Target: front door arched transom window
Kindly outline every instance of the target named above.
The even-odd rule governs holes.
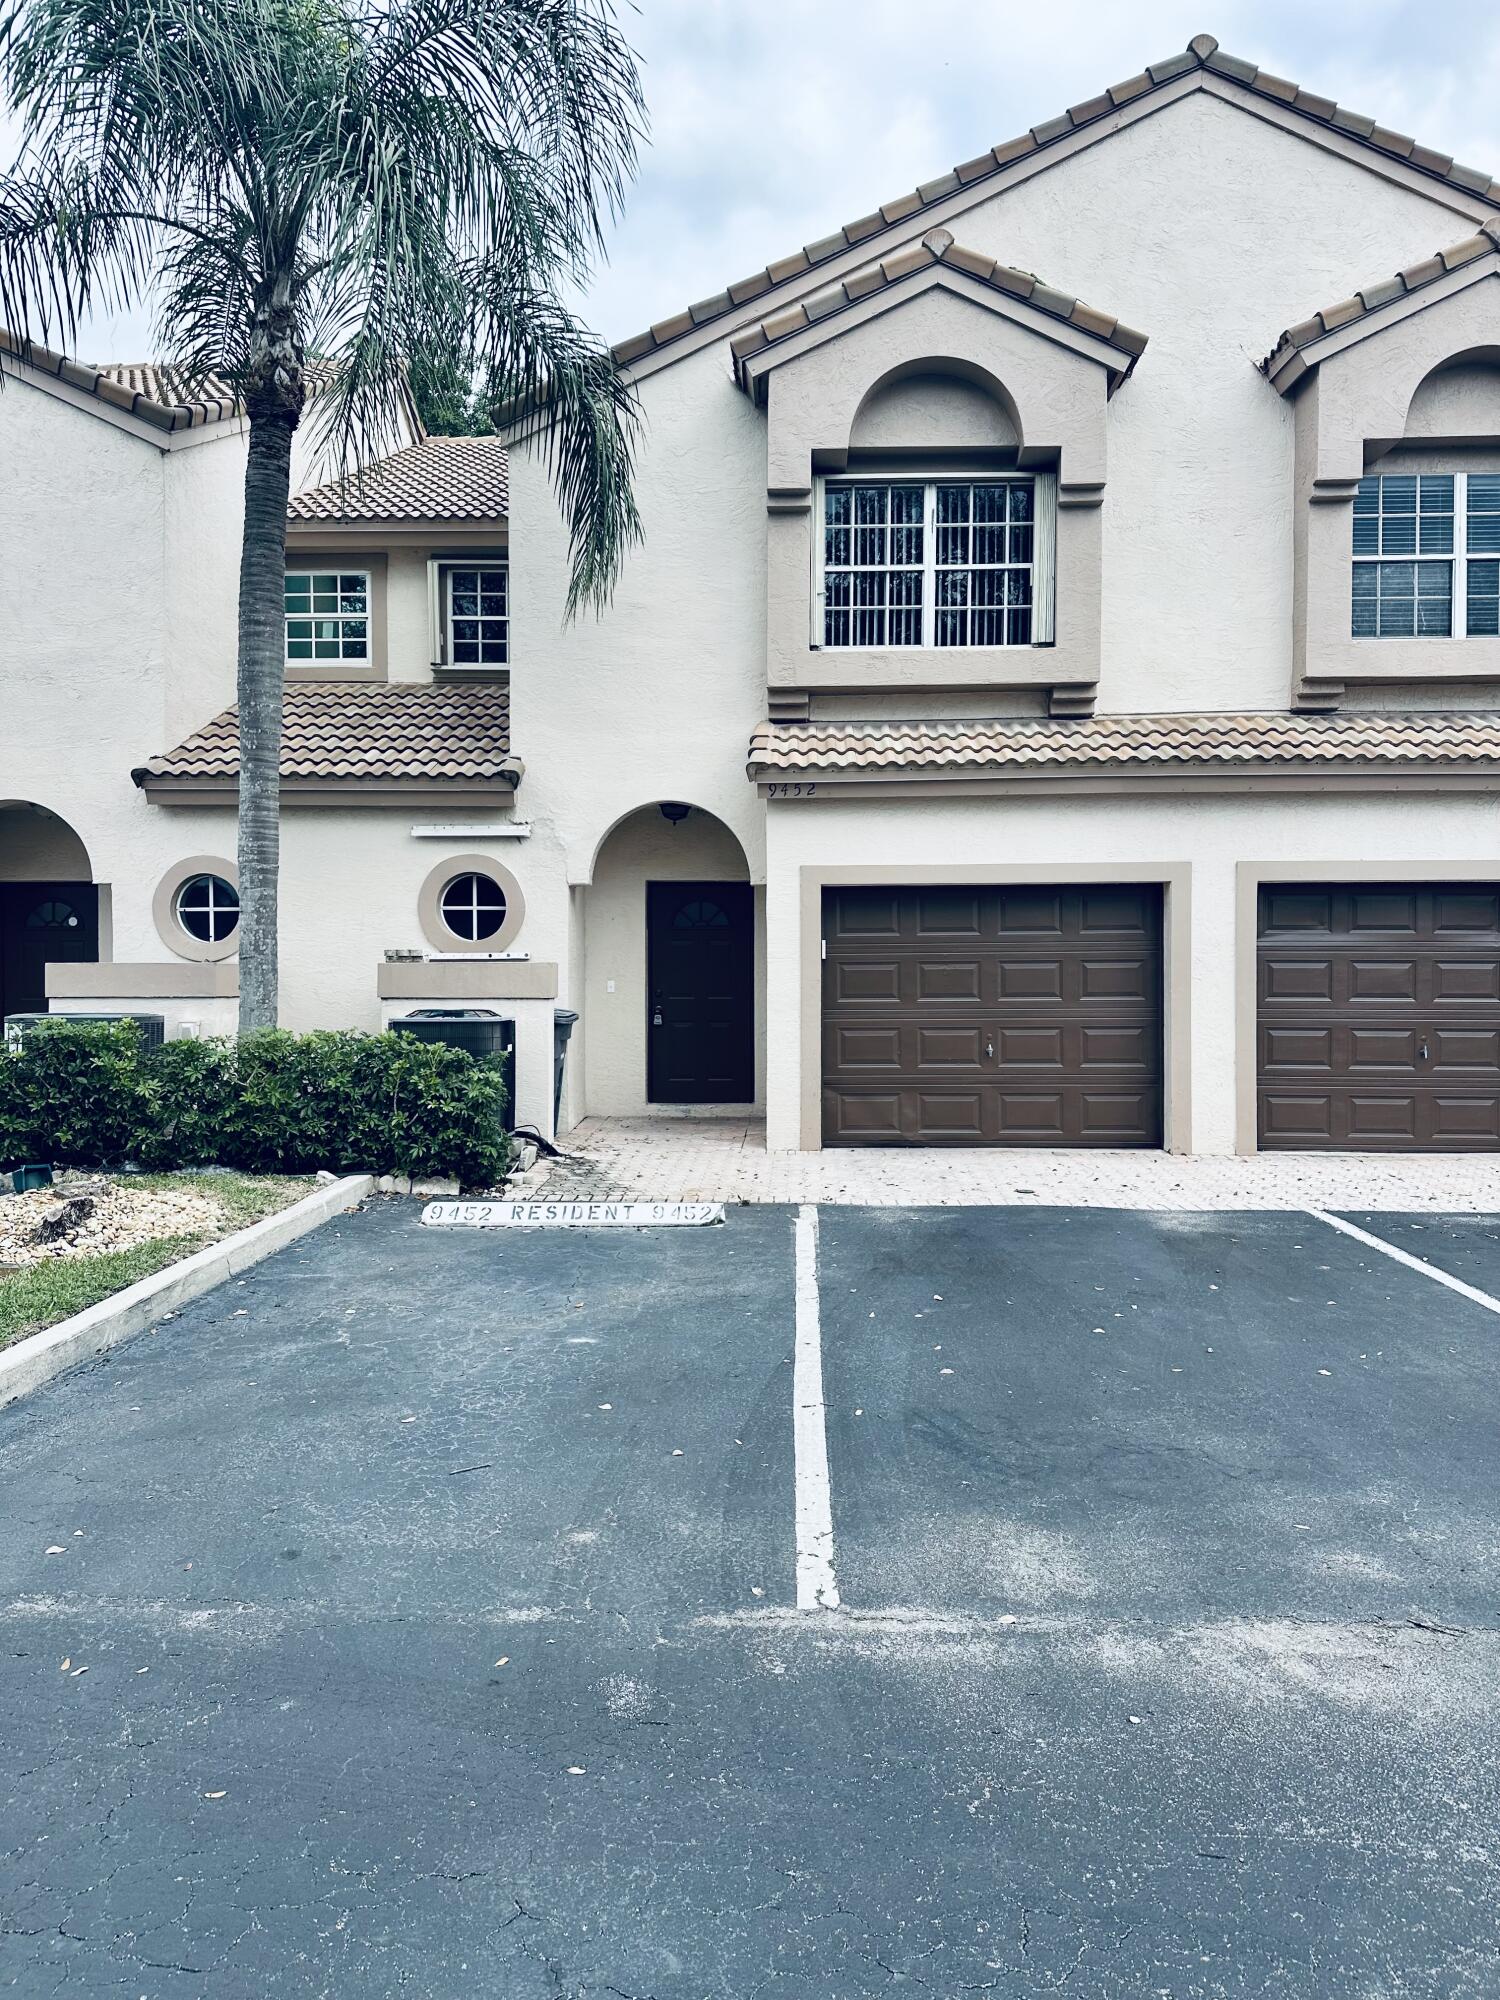
[[[714,901],[705,898],[692,901],[680,908],[674,918],[674,929],[701,929],[719,927],[728,927],[730,920],[723,908]]]
[[[32,929],[45,929],[56,930],[77,928],[79,924],[78,914],[70,903],[50,897],[33,906],[27,917],[27,928]]]

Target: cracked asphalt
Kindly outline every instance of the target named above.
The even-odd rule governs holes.
[[[742,1207],[720,1229],[522,1235],[421,1229],[415,1204],[388,1200],[321,1230],[112,1355],[0,1413],[0,1993],[156,2000],[500,1996],[542,2000],[857,2000],[892,1990],[1118,2000],[1400,2000],[1500,1993],[1500,1754],[1495,1449],[1500,1403],[1497,1316],[1306,1216],[1045,1210],[821,1210],[820,1291],[838,1613],[794,1608],[792,1210]],[[1491,1217],[1349,1217],[1483,1290],[1500,1292],[1500,1225]]]

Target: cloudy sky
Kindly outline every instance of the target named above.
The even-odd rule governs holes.
[[[1214,33],[1225,47],[1474,165],[1500,173],[1500,11],[1488,0],[1168,0],[1047,0],[1042,7],[997,0],[687,0],[642,0],[620,16],[642,59],[653,133],[626,213],[588,298],[596,329],[612,340],[626,336],[858,214],[1185,46],[1195,32]],[[91,358],[134,358],[148,347],[149,315],[95,322],[83,347]]]

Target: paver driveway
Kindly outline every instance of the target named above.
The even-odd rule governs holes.
[[[0,1414],[0,1992],[185,2000],[185,1996],[572,1996],[959,1995],[1452,1997],[1500,1992],[1495,1484],[1500,1317],[1309,1216],[822,1209],[817,1279],[837,1611],[797,1609],[793,1389],[799,1323],[792,1210],[744,1208],[708,1231],[523,1235],[421,1230],[414,1205],[385,1203],[318,1233],[96,1366]],[[1376,1217],[1367,1226],[1490,1294],[1500,1290],[1500,1230],[1491,1219]]]

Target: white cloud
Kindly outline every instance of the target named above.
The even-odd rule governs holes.
[[[613,339],[628,335],[973,155],[1185,46],[1195,31],[1213,32],[1228,49],[1500,175],[1500,13],[1480,0],[1240,0],[1143,0],[1131,9],[1111,0],[1049,0],[1043,8],[956,0],[681,0],[645,0],[620,18],[643,58],[653,135],[625,213],[588,295],[587,309],[600,332]],[[146,352],[149,314],[95,319],[82,346],[94,357]]]

